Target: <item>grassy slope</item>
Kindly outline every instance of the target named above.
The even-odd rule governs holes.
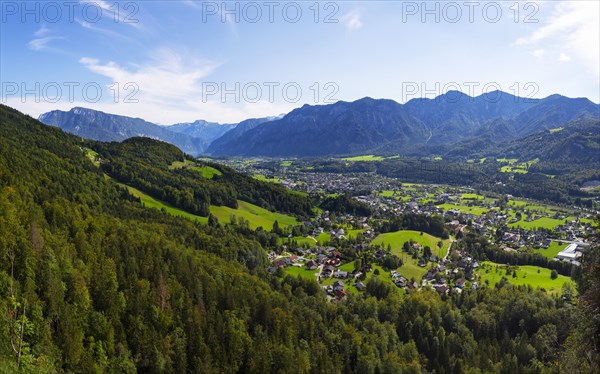
[[[276,219],[281,227],[297,224],[296,218],[286,215],[278,213],[274,213],[252,204],[242,201],[238,201],[238,210],[223,206],[217,207],[212,205],[210,208],[211,213],[218,218],[220,223],[229,223],[231,215],[235,215],[238,219],[242,217],[249,221],[249,226],[254,229],[260,226],[267,230],[271,229]]]
[[[558,275],[558,278],[553,280],[550,278],[551,270],[544,268],[540,268],[536,266],[521,266],[517,267],[517,277],[513,279],[512,275],[506,275],[505,265],[502,265],[491,262],[484,262],[479,272],[482,282],[489,280],[490,286],[494,286],[494,284],[500,281],[503,276],[507,278],[508,282],[514,285],[530,285],[535,288],[542,288],[551,293],[560,294],[563,284],[567,282],[571,282],[571,278],[563,275]],[[498,264],[498,271],[495,270]],[[540,272],[538,274],[538,268]]]
[[[231,215],[247,219],[251,228],[254,229],[260,226],[270,231],[276,219],[282,227],[297,223],[297,220],[293,217],[277,213],[274,213],[247,202],[238,201],[239,207],[237,210],[221,206],[222,207],[210,206],[211,213],[217,217],[221,223],[229,223]],[[207,217],[198,216],[172,206],[159,200],[155,199],[144,193],[132,187],[121,184],[122,186],[127,188],[132,195],[138,197],[146,207],[160,209],[164,208],[168,213],[176,216],[180,216],[206,224],[208,220]]]
[[[427,268],[419,267],[416,260],[406,254],[402,249],[404,243],[412,239],[423,246],[429,246],[433,253],[440,257],[444,257],[448,250],[451,241],[448,239],[443,241],[444,244],[441,250],[437,247],[437,243],[440,239],[424,232],[422,236],[419,231],[405,230],[395,232],[380,234],[373,240],[372,244],[379,244],[383,243],[386,248],[389,243],[392,248],[392,253],[396,255],[402,259],[404,264],[399,269],[400,274],[409,279],[414,277],[416,280],[420,280],[422,276],[427,273]]]

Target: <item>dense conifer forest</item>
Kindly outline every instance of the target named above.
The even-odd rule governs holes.
[[[168,170],[172,161],[184,161],[185,156],[175,148],[141,138],[118,143],[90,143],[40,123],[8,107],[0,106],[0,372],[131,373],[423,373],[517,373],[598,372],[600,335],[600,249],[595,245],[586,255],[578,278],[578,298],[563,298],[538,290],[504,284],[440,296],[433,289],[403,293],[374,275],[363,294],[350,295],[344,302],[330,303],[315,281],[266,274],[266,235],[219,224],[204,225],[144,207],[110,177],[199,213],[206,213],[206,204],[234,206],[237,199],[300,216],[309,215],[312,207],[308,199],[287,193],[281,187],[269,187],[222,167],[223,176],[205,182],[188,170]],[[101,167],[95,166],[85,154],[89,146],[102,156]],[[392,224],[402,227],[418,227],[421,221],[405,217]],[[486,250],[475,240],[465,241],[466,250]]]

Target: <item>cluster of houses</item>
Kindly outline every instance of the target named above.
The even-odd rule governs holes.
[[[461,293],[465,286],[467,281],[471,282],[471,289],[476,289],[480,286],[475,280],[475,272],[480,266],[477,261],[463,252],[455,249],[452,256],[453,260],[449,258],[440,261],[428,270],[427,274],[423,277],[422,286],[429,286],[433,288],[441,294],[448,293],[452,288],[457,292]]]

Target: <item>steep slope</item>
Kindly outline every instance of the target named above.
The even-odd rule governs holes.
[[[517,158],[521,160],[531,160],[538,158],[543,161],[583,164],[600,164],[600,121],[596,119],[585,118],[567,123],[561,131],[544,130],[529,135],[521,139],[500,144],[489,154],[509,158]]]
[[[240,141],[246,132],[251,130],[264,123],[278,119],[280,118],[274,117],[265,117],[267,118],[250,119],[243,121],[238,124],[232,129],[223,134],[222,136],[212,141],[209,147],[207,148],[206,153],[211,154],[222,154],[222,147],[226,146],[228,143],[233,142]]]
[[[489,144],[521,138],[535,132],[545,129],[561,127],[574,120],[586,117],[600,118],[599,106],[586,99],[572,99],[556,95],[541,99],[526,99],[498,91],[474,97],[455,91],[451,91],[434,99],[414,99],[403,105],[390,100],[376,100],[367,98],[352,102],[339,102],[331,105],[313,106],[306,105],[293,111],[280,120],[258,126],[243,132],[243,136],[236,136],[231,132],[219,139],[208,149],[208,153],[215,155],[270,156],[334,156],[373,153],[429,156],[448,152],[455,148],[467,156],[470,146],[474,146],[476,151],[485,149]]]
[[[475,97],[471,97],[458,91],[450,91],[445,94],[439,96],[434,99],[413,99],[405,104],[405,109],[412,115],[418,118],[430,127],[433,135],[428,143],[435,144],[450,144],[460,140],[467,139],[480,129],[486,122],[496,119],[508,120],[537,104],[538,100],[528,100],[500,91],[495,91]]]
[[[146,121],[142,119],[115,115],[84,108],[74,108],[67,112],[57,110],[40,115],[39,120],[48,125],[59,127],[65,131],[87,139],[103,141],[121,141],[133,137],[146,137],[164,141],[175,145],[182,150],[187,153],[196,155],[202,153],[208,144],[205,140],[172,131],[167,128]]]
[[[600,118],[600,106],[585,98],[569,98],[559,95],[552,95],[541,100],[534,106],[523,112],[514,118],[511,122],[513,128],[518,136],[524,136],[538,131],[561,127],[565,124],[571,121],[587,117],[594,118]]]
[[[400,104],[390,100],[375,100],[368,97],[354,102],[339,102],[331,105],[313,106],[306,105],[291,112],[279,120],[262,124],[246,132],[240,138],[221,145],[213,154],[220,155],[236,155],[293,156],[319,156],[362,153],[393,140],[399,146],[408,146],[413,143],[425,143],[429,135],[429,131],[425,125],[405,112]]]

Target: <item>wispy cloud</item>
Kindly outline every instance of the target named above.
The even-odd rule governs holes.
[[[192,0],[185,0],[182,2],[186,5],[191,7],[195,9],[201,9],[201,2]]]
[[[33,34],[35,38],[29,41],[27,45],[31,50],[38,51],[60,51],[60,50],[49,45],[52,41],[57,40],[64,39],[64,37],[51,35],[52,31],[44,24]]]
[[[361,28],[363,25],[361,18],[361,13],[357,10],[355,9],[343,15],[340,19],[341,23],[350,31],[356,30]]]
[[[102,63],[97,59],[85,57],[80,59],[80,63],[93,72],[108,78],[114,82],[118,82],[122,84],[130,82],[137,84],[141,96],[146,100],[164,105],[175,104],[200,94],[201,90],[198,86],[201,79],[209,75],[217,68],[218,64],[208,61],[199,60],[189,56],[185,56],[170,49],[163,48],[155,50],[150,61],[142,65],[132,64],[130,68],[124,67],[115,62]]]
[[[586,65],[596,76],[600,78],[600,24],[597,17],[600,12],[600,2],[594,1],[562,1],[555,4],[551,14],[545,22],[528,35],[517,39],[515,44],[519,46],[543,47],[547,49],[559,49],[568,49],[569,55],[562,52],[559,61],[569,61],[573,55]]]

